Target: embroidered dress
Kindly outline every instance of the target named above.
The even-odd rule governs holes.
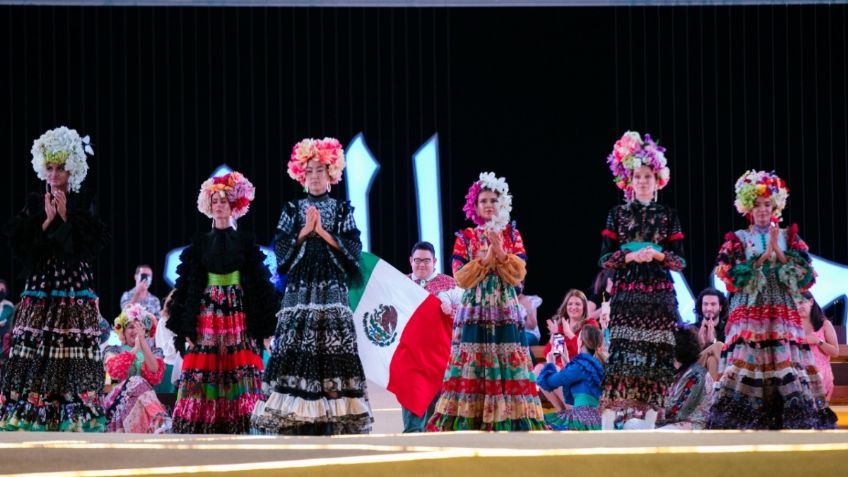
[[[460,336],[452,345],[451,358],[446,371],[442,394],[427,428],[431,431],[450,431],[454,430],[521,431],[545,429],[543,411],[536,390],[531,361],[527,347],[523,345],[523,320],[514,286],[524,278],[526,254],[520,232],[509,224],[502,232],[504,250],[507,254],[507,261],[488,269],[480,263],[490,244],[482,228],[467,228],[457,233],[452,260],[454,275],[460,287],[466,288],[455,317],[455,326],[459,328]]]
[[[814,282],[814,273],[807,254],[808,247],[797,234],[797,225],[780,231],[778,245],[788,260],[786,264],[768,260],[759,268],[754,263],[767,248],[768,228],[762,234],[749,229],[727,234],[719,253],[716,275],[724,281],[732,295],[730,301],[730,313],[725,331],[726,339],[720,365],[722,372],[707,424],[712,429],[767,429],[834,428],[836,416],[827,408],[821,376],[816,369],[816,363],[805,336],[802,322],[793,300],[793,294],[807,290]]]
[[[174,346],[183,353],[182,377],[179,382],[173,414],[173,431],[179,433],[218,433],[237,434],[250,432],[250,415],[255,404],[261,400],[262,340],[273,333],[277,296],[270,281],[270,274],[263,263],[265,258],[250,233],[228,229],[217,229],[196,238],[182,253],[177,282],[165,326],[175,333]],[[185,338],[189,339],[195,344],[186,350]]]
[[[62,431],[104,431],[106,421],[98,396],[105,379],[100,343],[101,332],[93,283],[91,261],[108,241],[109,233],[97,217],[91,198],[84,194],[68,193],[67,198],[67,221],[63,221],[58,213],[45,232],[41,227],[45,219],[43,195],[31,194],[24,209],[10,223],[8,229],[12,250],[23,263],[26,285],[15,313],[11,349],[4,373],[0,395],[0,430]]]
[[[373,420],[367,394],[364,372],[358,353],[355,330],[348,297],[348,280],[358,278],[361,244],[349,202],[340,202],[324,194],[288,203],[283,210],[278,224],[275,247],[280,274],[288,273],[282,308],[279,312],[274,347],[263,380],[269,385],[271,393],[266,402],[255,407],[252,423],[257,432],[275,434],[324,435],[369,433]],[[339,250],[334,249],[317,235],[308,236],[298,245],[297,237],[305,222],[307,209],[313,205],[320,212],[322,227],[330,233],[338,244]]]
[[[600,266],[614,270],[614,289],[610,307],[610,344],[603,398],[607,407],[615,410],[664,408],[665,395],[674,378],[673,358],[675,326],[680,320],[670,271],[681,271],[685,266],[682,243],[683,235],[676,212],[669,207],[653,202],[646,205],[634,200],[630,204],[616,206],[609,213],[604,231]],[[662,262],[626,263],[625,258],[627,253],[640,250],[646,245],[660,251],[666,256]]]
[[[682,372],[670,389],[664,412],[664,419],[657,425],[662,425],[664,429],[695,430],[700,430],[704,428],[708,410],[712,402],[712,393],[714,382],[707,369],[696,361]]]
[[[547,362],[540,372],[536,383],[543,389],[549,392],[561,387],[565,403],[571,407],[558,412],[545,414],[545,420],[551,429],[560,431],[575,430],[601,430],[601,415],[599,409],[599,398],[601,394],[601,386],[604,379],[604,367],[598,359],[587,353],[578,353],[563,369],[558,371],[555,365]]]
[[[110,347],[105,350],[105,364],[108,374],[115,379],[120,381],[104,399],[104,405],[109,422],[107,426],[108,432],[143,433],[163,433],[171,429],[171,419],[167,411],[158,399],[153,387],[162,381],[165,371],[165,366],[161,350],[155,347],[151,349],[158,363],[157,371],[153,372],[148,368],[141,351],[134,353],[130,346],[124,345],[117,347]]]

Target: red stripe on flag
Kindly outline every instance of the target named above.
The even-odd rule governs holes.
[[[450,345],[453,322],[451,317],[441,312],[441,301],[430,293],[425,300],[420,304],[408,321],[394,353],[389,368],[389,378],[387,389],[394,394],[401,405],[420,417],[425,413],[427,408],[441,388],[446,367],[450,357]]]

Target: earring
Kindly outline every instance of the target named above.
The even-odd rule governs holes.
[[[327,188],[327,192],[328,194],[331,190],[331,185],[332,184],[328,183]]]
[[[303,189],[305,193],[308,193],[308,187],[304,182],[304,189]]]
[[[657,202],[658,200],[658,190],[655,190],[654,195],[654,202]]]

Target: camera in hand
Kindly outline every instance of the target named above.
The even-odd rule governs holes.
[[[140,281],[147,282],[145,283],[149,284],[151,279],[150,275],[146,273],[142,273],[141,275],[140,273]]]
[[[565,348],[565,339],[564,335],[558,333],[553,335],[551,339],[552,349],[555,355],[563,355]]]

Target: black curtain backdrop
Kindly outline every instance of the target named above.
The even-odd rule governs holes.
[[[587,288],[596,272],[601,230],[608,209],[622,200],[604,163],[614,141],[627,129],[649,132],[667,148],[673,178],[659,200],[678,208],[686,234],[687,277],[695,292],[706,284],[724,232],[745,225],[733,208],[733,182],[748,168],[776,169],[792,189],[785,221],[798,223],[814,254],[848,264],[848,165],[848,75],[846,71],[848,9],[844,6],[817,6],[477,9],[314,9],[0,7],[0,150],[5,158],[1,220],[21,208],[26,192],[43,190],[30,165],[31,142],[47,129],[64,124],[92,137],[95,153],[85,186],[98,192],[102,217],[111,227],[115,240],[95,264],[104,317],[117,316],[119,294],[132,286],[132,272],[137,263],[152,263],[157,277],[152,290],[161,297],[168,291],[161,274],[165,254],[210,224],[194,207],[199,184],[222,162],[245,173],[257,187],[257,198],[240,224],[269,244],[282,203],[303,194],[283,170],[292,145],[302,137],[336,136],[346,144],[360,131],[382,166],[371,194],[372,251],[406,271],[408,250],[418,237],[411,154],[432,135],[439,132],[446,255],[450,252],[453,231],[468,225],[461,211],[467,187],[481,170],[506,175],[514,195],[514,216],[524,236],[529,256],[527,290],[546,299],[540,317],[551,315],[568,287]],[[7,249],[0,257],[0,275],[10,277],[20,271]],[[11,288],[18,294],[24,284],[18,278]],[[342,198],[344,183],[332,193]]]

